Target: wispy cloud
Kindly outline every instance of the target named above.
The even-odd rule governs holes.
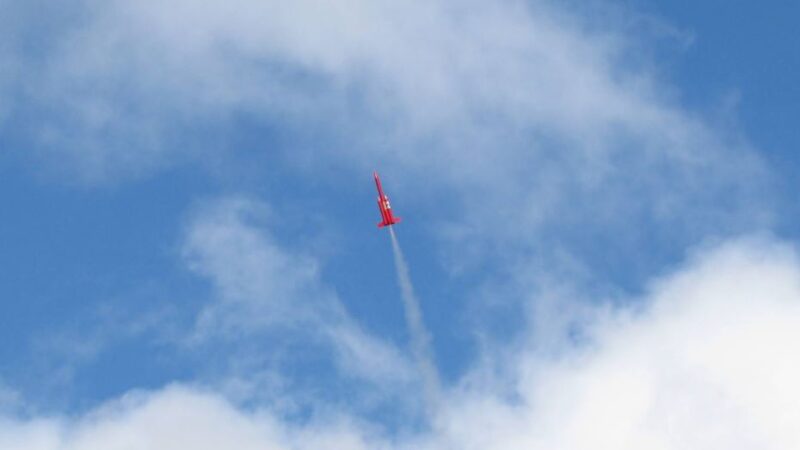
[[[405,356],[391,344],[367,332],[351,317],[334,293],[321,282],[315,260],[283,246],[274,239],[269,230],[269,209],[263,203],[236,197],[208,202],[196,212],[189,223],[183,254],[190,268],[211,280],[216,293],[200,313],[190,341],[196,344],[219,340],[236,342],[258,340],[259,336],[270,336],[271,344],[260,343],[263,352],[280,351],[281,346],[301,341],[313,348],[320,345],[335,354],[335,363],[344,374],[387,386],[397,383],[408,383],[413,375]]]
[[[595,243],[614,240],[614,247],[601,249],[615,265],[656,259],[664,247],[680,249],[710,234],[727,235],[769,225],[774,208],[770,204],[768,170],[743,137],[681,106],[679,91],[654,73],[647,40],[631,34],[634,13],[598,6],[594,15],[576,13],[572,7],[545,2],[371,2],[355,0],[334,4],[313,0],[287,2],[163,2],[118,0],[74,5],[82,14],[63,22],[34,61],[22,59],[24,77],[14,104],[36,119],[11,133],[58,169],[96,181],[148,174],[185,161],[213,161],[238,151],[208,136],[223,135],[236,125],[230,118],[246,116],[266,126],[280,126],[283,140],[263,143],[261,152],[289,155],[314,169],[335,163],[346,171],[385,166],[400,180],[416,180],[399,186],[408,204],[418,209],[420,218],[436,223],[454,268],[468,268],[490,256],[509,258],[523,254],[552,259],[556,251],[572,252],[580,259],[591,258]],[[8,2],[2,7],[13,12],[19,8]]]

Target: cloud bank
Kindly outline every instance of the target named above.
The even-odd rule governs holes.
[[[356,419],[346,407],[304,420],[289,420],[268,409],[244,409],[199,386],[177,385],[151,392],[133,393],[81,416],[40,419],[7,418],[0,423],[0,446],[22,450],[59,449],[216,448],[232,445],[241,448],[309,449],[313,448],[534,449],[719,449],[787,449],[800,445],[800,393],[796,381],[800,375],[800,362],[793,347],[800,337],[800,261],[794,248],[761,237],[731,242],[714,249],[701,249],[680,271],[654,281],[638,307],[597,307],[581,343],[565,337],[565,351],[557,356],[542,354],[533,341],[509,353],[503,374],[477,367],[459,385],[449,388],[431,431],[390,433],[363,419]]]
[[[544,361],[524,352],[509,361],[515,371],[515,389],[502,395],[475,394],[469,383],[456,393],[451,411],[444,420],[447,437],[429,448],[583,449],[774,448],[791,448],[798,444],[798,390],[794,381],[800,370],[800,362],[792,350],[800,314],[800,273],[795,249],[769,241],[748,240],[729,243],[711,251],[702,251],[680,272],[654,282],[641,307],[615,308],[598,311],[589,326],[589,339],[552,361]]]

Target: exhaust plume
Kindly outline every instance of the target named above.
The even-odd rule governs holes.
[[[412,353],[422,378],[427,413],[429,417],[433,417],[438,408],[440,393],[440,384],[431,346],[431,337],[424,325],[418,300],[415,295],[408,268],[393,227],[388,227],[390,232],[398,281],[401,289],[401,294],[408,328],[410,333]]]

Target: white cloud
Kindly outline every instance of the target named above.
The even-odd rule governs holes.
[[[655,78],[629,45],[632,38],[613,25],[601,26],[560,6],[537,2],[342,2],[300,1],[164,2],[119,0],[76,5],[86,16],[59,29],[40,61],[20,61],[23,70],[0,74],[0,99],[3,82],[20,84],[19,96],[38,112],[30,127],[40,155],[69,163],[88,180],[149,172],[184,159],[205,158],[209,148],[183,145],[209,123],[225,125],[232,114],[243,113],[292,128],[311,129],[325,137],[330,149],[312,151],[321,166],[335,159],[356,171],[382,163],[411,180],[398,191],[420,204],[445,197],[444,215],[453,212],[445,237],[480,256],[496,251],[516,263],[520,250],[544,251],[553,236],[597,241],[611,251],[661,239],[677,249],[701,237],[760,225],[768,219],[762,163],[732,131],[716,129],[663,93],[671,87]],[[795,448],[798,443],[797,393],[792,384],[799,374],[790,343],[797,341],[798,268],[793,252],[775,244],[744,242],[719,250],[655,285],[638,310],[608,308],[580,317],[593,326],[585,343],[558,342],[558,357],[539,354],[539,344],[509,352],[507,374],[479,367],[450,396],[434,431],[396,440],[400,448]],[[216,293],[197,320],[196,340],[235,339],[272,330],[286,330],[331,347],[342,370],[383,386],[408,377],[407,361],[394,347],[362,330],[320,280],[317,261],[278,243],[269,230],[269,210],[259,203],[234,198],[200,209],[189,224],[183,253],[192,270],[210,280]],[[216,395],[185,387],[161,390],[75,419],[10,419],[0,425],[0,447],[25,449],[168,448],[214,444],[244,448],[376,448],[359,426],[333,424],[321,431],[288,424],[269,413],[241,410]],[[17,8],[5,1],[0,13]]]
[[[65,449],[70,450],[156,448],[305,448],[530,449],[785,449],[800,446],[800,393],[796,381],[800,375],[800,360],[794,347],[800,338],[800,262],[794,249],[765,239],[746,239],[699,252],[684,268],[653,283],[649,292],[635,307],[598,308],[588,332],[588,340],[556,356],[539,354],[532,345],[516,349],[508,360],[507,378],[481,375],[481,367],[448,392],[438,418],[430,431],[388,433],[368,421],[354,419],[347,411],[333,410],[304,422],[290,421],[263,409],[241,410],[216,394],[190,386],[176,386],[146,394],[134,394],[77,418],[7,419],[0,424],[0,447],[20,449]]]
[[[61,32],[42,69],[24,81],[29,102],[45,111],[34,128],[48,155],[71,161],[91,180],[128,172],[141,173],[185,159],[207,160],[209,148],[201,141],[216,126],[222,135],[231,114],[250,114],[304,142],[286,152],[313,153],[298,158],[327,167],[332,160],[358,171],[382,165],[407,176],[406,198],[425,201],[446,192],[453,223],[445,235],[461,244],[466,239],[511,240],[517,247],[526,234],[580,229],[589,220],[599,240],[634,223],[655,224],[665,239],[687,241],[707,233],[737,231],[768,219],[762,164],[735,132],[712,128],[704,118],[681,108],[671,93],[675,89],[652,74],[645,57],[648,40],[628,33],[620,20],[599,13],[596,19],[549,2],[360,1],[253,1],[169,2],[117,0],[82,4],[86,17]],[[622,233],[630,241],[619,247],[634,248],[639,244],[631,233]],[[303,141],[309,131],[322,138],[324,144]]]
[[[265,205],[239,198],[233,198],[211,203],[194,217],[189,225],[183,251],[184,258],[191,269],[203,276],[210,278],[219,293],[220,302],[207,312],[210,321],[225,317],[224,312],[213,310],[217,307],[234,313],[235,329],[253,327],[271,324],[293,326],[295,320],[303,321],[318,313],[317,308],[333,307],[319,298],[318,268],[313,258],[288,253],[268,234],[257,227],[259,222],[263,224],[268,213]],[[224,324],[212,323],[207,327],[211,330],[232,328]],[[294,301],[305,296],[309,299],[299,303]]]
[[[299,339],[313,345],[321,342],[336,354],[336,362],[344,373],[385,384],[409,382],[411,371],[405,356],[389,343],[369,334],[349,315],[337,297],[322,283],[315,260],[279,244],[269,231],[269,209],[264,204],[241,198],[228,198],[208,202],[191,218],[183,251],[187,263],[192,270],[210,279],[216,292],[211,302],[201,310],[192,340],[199,343],[216,339],[249,339],[261,333],[273,332],[285,345]]]
[[[443,421],[445,441],[458,448],[626,449],[729,448],[793,448],[800,443],[800,393],[794,381],[800,374],[800,361],[792,347],[800,336],[800,268],[794,249],[767,241],[749,240],[732,243],[700,256],[680,272],[657,282],[639,305],[596,314],[587,345],[579,345],[555,361],[529,355],[519,359],[513,402],[499,396],[475,395],[469,385],[455,394]]]
[[[176,386],[151,394],[131,394],[94,411],[77,420],[55,419],[28,422],[8,421],[0,424],[0,447],[22,450],[116,450],[193,448],[198,450],[228,448],[269,450],[326,448],[335,449],[359,449],[376,448],[349,429],[346,423],[334,428],[326,424],[304,427],[293,427],[279,422],[277,418],[266,412],[245,413],[236,409],[218,395],[191,388]]]

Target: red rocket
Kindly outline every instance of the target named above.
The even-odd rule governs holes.
[[[393,216],[393,214],[388,197],[383,192],[379,176],[378,176],[377,172],[374,172],[374,177],[378,193],[378,204],[382,219],[382,221],[376,226],[381,227],[390,226],[400,222],[401,218]]]

